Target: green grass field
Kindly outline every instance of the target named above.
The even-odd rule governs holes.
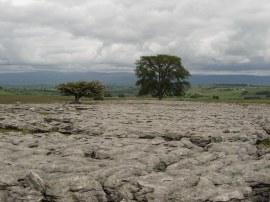
[[[232,100],[269,100],[270,98],[270,87],[268,86],[258,86],[238,85],[197,85],[193,86],[188,90],[184,99],[191,100],[197,99],[202,101],[213,100],[214,97],[216,97],[216,100],[227,100],[225,101]]]
[[[71,102],[73,101],[73,97],[63,96],[55,96],[37,95],[0,95],[0,104],[15,104],[20,103],[24,104],[31,103],[35,104],[50,103],[62,103]],[[83,98],[82,101],[83,102],[87,101],[88,102],[91,100],[88,98]]]
[[[182,100],[189,101],[233,103],[244,104],[270,104],[270,86],[260,86],[238,85],[193,85],[186,91],[186,95],[181,97],[168,97],[163,99],[167,100],[176,101]],[[72,102],[74,98],[72,97],[63,96],[58,92],[51,86],[47,88],[46,87],[38,88],[31,87],[9,88],[4,88],[0,89],[0,104],[32,103],[61,103]],[[111,86],[107,88],[107,92],[111,95],[105,98],[105,100],[140,100],[155,99],[148,96],[140,97],[136,96],[138,92],[138,87],[132,86]],[[82,98],[82,103],[88,103],[92,100],[88,98]]]

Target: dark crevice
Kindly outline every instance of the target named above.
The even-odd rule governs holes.
[[[56,198],[52,196],[44,195],[43,194],[44,197],[41,202],[56,202],[55,198],[56,200]]]
[[[96,151],[92,150],[94,151],[86,152],[84,153],[85,157],[89,157],[95,159],[96,157]]]
[[[153,170],[156,172],[165,172],[167,168],[167,166],[164,162],[160,161],[159,163],[154,166]]]
[[[178,135],[176,135],[172,133],[173,134],[169,133],[167,134],[165,134],[161,136],[165,141],[180,141],[183,137],[184,136]]]
[[[252,186],[253,194],[253,201],[256,202],[269,202],[270,198],[270,184],[261,184],[263,183]]]
[[[103,190],[106,195],[107,201],[108,202],[116,202],[111,195],[111,193],[102,185]]]
[[[171,141],[177,141],[182,139],[180,138],[181,139],[177,139],[170,137],[166,136],[162,136],[162,137],[166,142]]]

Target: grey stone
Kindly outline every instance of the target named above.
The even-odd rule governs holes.
[[[269,201],[270,183],[270,158],[268,146],[262,147],[256,143],[269,138],[270,107],[265,105],[256,105],[246,106],[226,104],[211,104],[186,102],[152,101],[105,101],[96,105],[59,105],[55,104],[47,105],[0,105],[0,127],[8,130],[0,134],[0,201],[6,202],[21,201],[42,202],[111,201],[133,202],[138,201],[161,202],[180,201],[191,202],[214,201]],[[22,134],[23,131],[31,130],[30,134]]]
[[[31,172],[30,172],[25,176],[24,180],[25,186],[28,187],[34,188],[35,190],[39,191],[43,194],[46,193],[46,185],[44,181],[35,173]]]

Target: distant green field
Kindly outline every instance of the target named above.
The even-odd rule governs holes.
[[[47,87],[47,90],[45,87],[44,89],[42,88],[22,87],[13,87],[9,88],[4,88],[0,89],[0,96],[4,95],[35,95],[35,96],[39,95],[43,96],[46,95],[59,95],[59,91],[58,93],[56,89],[55,89]]]
[[[261,103],[270,104],[270,86],[232,85],[225,84],[223,85],[193,85],[186,91],[186,95],[181,97],[168,97],[164,100],[181,100],[192,101],[215,102],[238,103]],[[0,104],[13,104],[18,102],[23,103],[62,103],[69,102],[73,101],[73,97],[62,96],[53,86],[43,87],[36,87],[32,87],[6,88],[0,88]],[[108,86],[106,95],[105,100],[110,100],[137,99],[154,99],[149,96],[139,97],[137,96],[138,92],[138,87],[134,86]],[[88,103],[92,100],[88,98],[83,98],[82,102]]]
[[[20,103],[24,104],[31,103],[37,104],[48,103],[64,103],[73,101],[73,97],[63,96],[53,96],[35,95],[1,95],[0,98],[0,104],[13,104]],[[88,101],[91,99],[85,98],[82,99],[83,102]]]
[[[73,101],[73,97],[59,96],[38,96],[40,95],[34,96],[16,96],[13,95],[9,96],[0,96],[0,104],[15,104],[19,103],[24,104],[42,104],[65,103],[69,103]],[[243,104],[269,104],[270,106],[270,99],[266,100],[261,100],[263,99],[257,100],[246,100],[242,99],[232,100],[222,100],[204,99],[206,100],[200,99],[191,99],[179,98],[173,97],[175,98],[166,98],[163,100],[174,101],[183,101],[204,102],[209,102],[222,103]],[[155,98],[145,97],[127,97],[123,98],[115,97],[111,97],[109,98],[105,98],[105,102],[107,100],[152,100]],[[83,98],[81,101],[86,104],[94,103],[97,102],[87,98]]]
[[[243,100],[241,99],[248,100],[266,100],[270,99],[270,87],[268,86],[258,86],[238,85],[193,85],[187,92],[185,98],[189,99],[210,100],[214,98],[215,95],[216,99],[223,100]]]

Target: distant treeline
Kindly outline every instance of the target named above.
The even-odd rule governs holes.
[[[251,86],[253,85],[243,84],[216,84],[213,86],[220,87],[244,87]]]
[[[270,96],[270,91],[261,91],[254,93],[257,95],[261,95]]]

